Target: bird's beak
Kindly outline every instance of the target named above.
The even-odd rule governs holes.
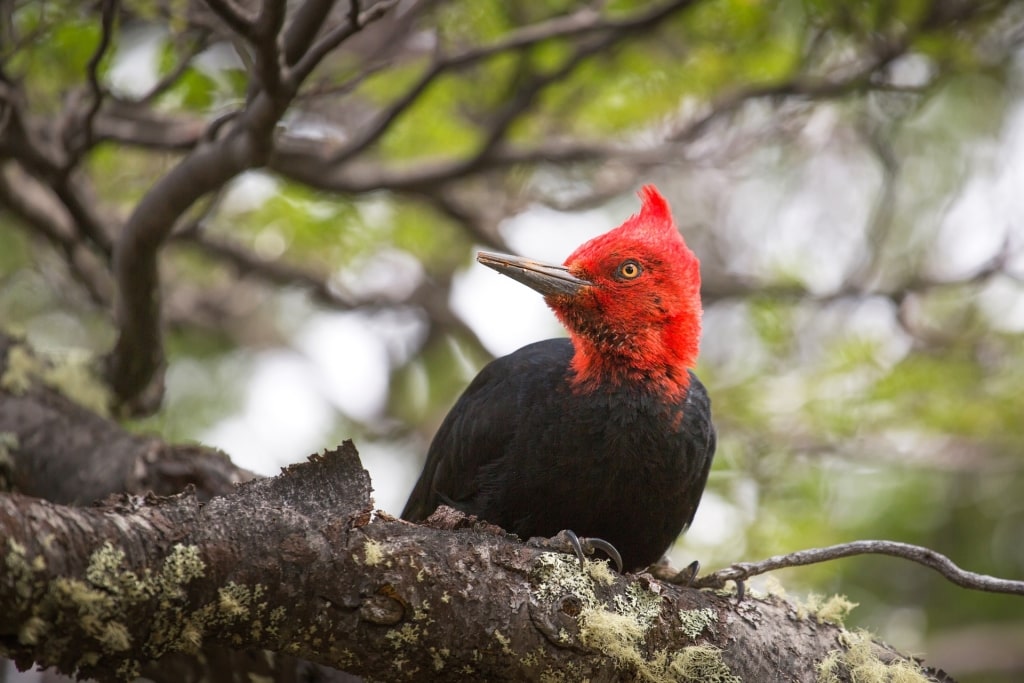
[[[546,296],[576,296],[583,288],[593,285],[590,281],[576,277],[564,266],[551,264],[521,257],[484,252],[478,252],[477,261],[523,284]]]

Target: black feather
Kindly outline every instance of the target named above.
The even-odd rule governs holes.
[[[553,535],[564,529],[610,541],[620,552],[627,569],[639,569],[657,561],[693,519],[707,479],[716,444],[707,391],[691,371],[689,387],[681,399],[666,400],[654,386],[608,382],[579,393],[571,388],[573,346],[569,339],[552,339],[532,344],[488,364],[463,393],[435,435],[423,471],[401,516],[409,521],[422,521],[443,503],[497,525],[524,538]]]

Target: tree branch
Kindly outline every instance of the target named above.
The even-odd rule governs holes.
[[[241,8],[237,6],[234,0],[204,0],[206,4],[220,20],[224,22],[233,32],[252,42],[258,40],[255,29],[255,21]],[[265,4],[277,4],[270,0],[266,0]]]
[[[224,454],[214,449],[191,445],[172,446],[156,438],[125,432],[119,425],[95,413],[105,411],[109,395],[97,376],[92,376],[90,367],[66,358],[56,362],[42,358],[25,345],[0,332],[0,435],[4,435],[0,468],[0,490],[15,491],[63,504],[83,505],[115,493],[129,492],[142,495],[150,491],[168,495],[193,485],[200,501],[231,492],[235,484],[252,478],[253,474],[234,466]],[[73,395],[78,402],[71,401],[65,394]]]
[[[23,667],[35,662],[102,679],[128,679],[144,661],[213,644],[261,648],[297,655],[358,674],[393,680],[534,680],[560,672],[596,681],[645,680],[686,673],[699,680],[714,673],[743,680],[816,681],[816,664],[843,647],[842,631],[832,624],[798,619],[794,607],[774,598],[735,605],[728,597],[660,583],[645,576],[611,576],[603,563],[590,563],[584,572],[573,556],[549,551],[547,544],[527,545],[465,519],[448,531],[413,525],[371,511],[370,483],[350,442],[272,479],[251,481],[203,506],[189,493],[169,498],[118,498],[99,508],[66,508],[14,494],[0,495],[0,525],[8,570],[0,578],[0,610],[10,616],[0,628],[0,645]],[[875,656],[886,662],[901,661],[894,651],[876,645]],[[485,625],[466,630],[466,622]]]
[[[65,170],[69,171],[80,162],[84,154],[94,143],[94,134],[93,127],[95,119],[103,102],[105,91],[100,81],[99,68],[112,43],[114,28],[118,5],[118,0],[101,0],[101,32],[99,42],[86,66],[89,101],[80,117],[73,114],[71,120],[76,130],[65,132],[68,162]]]
[[[931,549],[901,542],[882,540],[862,540],[820,548],[798,551],[784,555],[774,556],[758,562],[738,563],[697,579],[693,584],[697,587],[721,588],[729,581],[743,581],[752,577],[779,569],[814,564],[857,555],[870,554],[880,554],[906,559],[933,569],[951,582],[962,587],[981,591],[1011,594],[1024,596],[1024,582],[999,578],[963,570],[945,556]]]

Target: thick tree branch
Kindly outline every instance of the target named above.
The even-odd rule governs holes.
[[[224,454],[214,449],[191,445],[171,446],[156,438],[127,432],[115,423],[95,413],[104,410],[108,397],[99,379],[91,375],[89,367],[68,359],[52,361],[39,357],[24,344],[0,333],[0,430],[4,444],[0,467],[0,490],[11,490],[63,504],[86,504],[117,492],[172,494],[191,484],[202,501],[232,491],[234,484],[253,478],[251,473],[234,466]],[[67,395],[75,396],[79,402],[72,402]]]
[[[800,620],[792,606],[775,599],[736,602],[713,593],[666,585],[646,577],[612,576],[602,562],[581,570],[574,557],[518,542],[477,524],[446,531],[408,524],[370,511],[369,480],[350,443],[271,479],[248,482],[229,495],[202,505],[189,493],[165,499],[120,497],[97,509],[66,508],[13,494],[0,496],[0,529],[8,571],[0,579],[0,609],[11,616],[0,628],[0,646],[23,667],[35,662],[103,679],[127,679],[140,670],[141,662],[212,643],[285,652],[375,678],[415,680],[537,680],[557,673],[595,681],[650,680],[671,675],[701,680],[715,673],[744,680],[816,681],[818,663],[848,647],[841,628],[809,618]],[[893,651],[874,645],[874,655],[887,662],[901,661]]]

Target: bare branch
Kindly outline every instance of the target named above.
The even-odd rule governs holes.
[[[278,47],[279,35],[285,19],[286,11],[286,3],[269,0],[262,3],[262,8],[257,18],[254,28],[256,63],[255,73],[259,79],[259,85],[268,93],[272,95],[277,94],[281,86],[281,57]]]
[[[295,61],[291,71],[290,77],[293,81],[300,82],[304,80],[327,54],[336,48],[351,36],[361,30],[366,24],[374,22],[382,17],[398,4],[398,0],[380,0],[368,9],[357,15],[357,19],[351,16],[343,23],[329,31],[322,38],[312,45],[304,55]],[[359,6],[353,0],[355,7]]]
[[[99,43],[86,66],[89,89],[90,101],[81,120],[77,125],[80,129],[81,141],[78,145],[69,144],[69,167],[74,166],[81,158],[83,153],[93,145],[93,122],[103,102],[105,90],[99,80],[99,67],[111,46],[114,26],[118,4],[118,0],[102,0],[101,11],[101,34]]]
[[[132,101],[132,104],[143,106],[150,105],[159,97],[165,93],[180,80],[192,65],[192,60],[208,47],[209,31],[203,31],[196,40],[192,42],[185,51],[185,55],[180,59],[170,71],[161,77],[144,95]]]
[[[880,554],[906,559],[931,568],[956,585],[973,590],[1020,595],[1024,595],[1024,582],[994,577],[963,570],[945,556],[931,549],[906,543],[883,540],[862,540],[827,547],[798,551],[784,555],[774,556],[758,562],[738,563],[697,579],[693,585],[702,588],[721,588],[729,581],[743,581],[755,576],[783,568],[803,566],[864,554]]]
[[[64,259],[72,276],[82,285],[92,301],[99,306],[105,308],[110,305],[113,297],[113,283],[109,273],[104,266],[105,259],[102,254],[96,254],[77,238],[73,222],[66,210],[48,188],[16,167],[12,161],[0,171],[0,204],[14,215],[37,236],[41,236],[54,246]]]
[[[114,103],[100,112],[95,123],[95,136],[97,141],[113,141],[130,146],[163,151],[188,151],[194,148],[202,138],[209,124],[200,118],[166,116],[138,106],[133,103]]]
[[[217,17],[221,19],[232,31],[252,42],[256,42],[260,38],[256,35],[255,20],[250,16],[232,0],[204,0]],[[278,3],[273,0],[268,0],[263,4],[284,4],[283,2]]]
[[[283,45],[281,49],[285,67],[292,67],[300,59],[309,52],[310,48],[317,36],[321,32],[336,0],[313,0],[304,3],[299,7],[290,20],[282,35]]]

